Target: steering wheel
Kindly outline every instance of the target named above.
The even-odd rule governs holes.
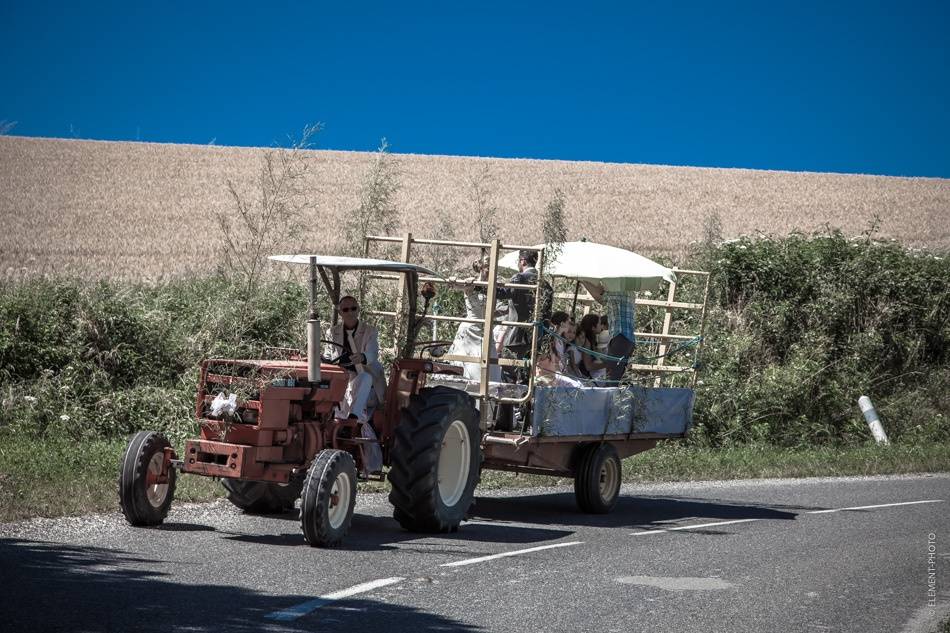
[[[345,347],[343,345],[330,340],[321,339],[319,343],[331,345],[340,349],[340,354],[334,359],[329,358],[320,354],[321,362],[325,363],[339,366],[342,356],[345,351]]]
[[[428,349],[431,357],[437,358],[443,356],[448,349],[453,345],[454,341],[418,341],[413,344],[413,348],[419,348],[420,354]],[[439,348],[444,348],[440,353],[433,353]]]

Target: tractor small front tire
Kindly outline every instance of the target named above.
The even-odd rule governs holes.
[[[464,392],[446,387],[425,388],[410,398],[409,406],[402,410],[400,422],[396,429],[388,478],[391,485],[389,499],[394,507],[394,518],[407,530],[416,532],[441,533],[456,531],[473,504],[475,488],[479,479],[482,456],[480,444],[479,417],[472,398]]]
[[[293,479],[286,486],[274,483],[225,478],[221,480],[223,486],[228,492],[227,498],[230,502],[248,514],[280,514],[293,509],[296,499],[300,497],[303,483],[301,479]]]
[[[301,525],[306,541],[313,547],[332,547],[340,544],[351,526],[357,490],[357,473],[354,459],[348,452],[334,449],[325,449],[320,452],[309,468],[302,490],[300,514]]]
[[[164,449],[171,446],[165,435],[153,432],[142,431],[133,436],[123,456],[120,468],[118,487],[120,506],[127,521],[134,526],[152,526],[161,524],[167,516],[173,499],[177,473],[174,468],[169,468],[167,483],[155,483],[154,478],[161,473],[164,459]]]
[[[612,444],[603,443],[588,446],[582,452],[576,469],[574,484],[576,501],[579,508],[585,513],[604,514],[610,513],[618,501],[622,475],[622,466],[616,450]]]

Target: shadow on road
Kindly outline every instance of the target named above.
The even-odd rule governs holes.
[[[92,633],[118,631],[168,632],[178,630],[238,633],[267,630],[276,631],[378,630],[399,631],[472,631],[481,630],[467,624],[412,608],[364,599],[341,600],[295,622],[277,623],[265,618],[266,614],[310,600],[315,596],[294,595],[274,596],[234,586],[177,582],[161,570],[165,562],[130,556],[122,550],[0,538],[0,567],[3,571],[3,588],[0,597],[0,629],[11,631],[87,631]]]
[[[536,528],[520,526],[473,524],[464,524],[459,532],[446,534],[422,534],[405,531],[391,516],[355,514],[351,528],[343,544],[336,549],[352,551],[377,551],[399,549],[427,552],[471,554],[471,550],[462,547],[456,548],[447,547],[454,543],[492,543],[533,544],[560,539],[573,534],[572,530],[551,528],[540,526]],[[291,528],[280,534],[257,534],[249,533],[231,534],[224,537],[229,540],[266,545],[307,547],[298,523]],[[296,513],[282,516],[297,520]],[[415,547],[408,547],[407,543],[419,541]]]
[[[811,507],[772,504],[740,503],[729,501],[651,496],[621,496],[613,512],[607,515],[584,514],[577,509],[573,493],[554,492],[522,496],[478,497],[470,521],[464,523],[456,534],[420,534],[406,531],[389,515],[355,514],[349,534],[339,549],[347,551],[381,551],[397,549],[425,552],[472,554],[464,544],[482,543],[536,544],[554,541],[573,535],[578,527],[597,527],[635,529],[657,529],[688,522],[696,523],[751,519],[795,520],[798,512]],[[218,530],[224,539],[238,542],[281,547],[308,547],[300,530],[298,515],[295,511],[287,514],[259,516],[245,529],[235,532]],[[167,523],[156,529],[172,531],[215,531],[212,526],[184,523]],[[277,520],[280,533],[265,529],[255,533],[255,527],[265,527],[259,521]],[[698,529],[690,532],[698,534],[716,534],[724,532]]]
[[[749,503],[738,504],[733,502],[703,501],[685,498],[640,496],[635,497],[621,496],[613,511],[606,515],[593,515],[581,513],[577,508],[573,493],[552,493],[518,497],[491,497],[478,499],[473,518],[479,520],[543,525],[607,527],[654,529],[665,527],[687,519],[709,522],[748,519],[794,520],[800,508],[785,506],[774,506]]]

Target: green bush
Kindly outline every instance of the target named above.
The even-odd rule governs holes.
[[[0,284],[0,429],[41,437],[60,436],[78,439],[119,437],[144,428],[164,431],[177,437],[194,431],[194,401],[200,360],[210,357],[259,357],[264,346],[300,347],[303,335],[301,321],[306,305],[304,289],[294,282],[270,282],[250,301],[243,300],[240,289],[221,277],[193,281],[175,281],[157,285],[110,282],[86,283],[75,280],[38,280],[14,284]]]
[[[828,443],[859,443],[867,440],[868,432],[855,402],[861,394],[873,399],[892,439],[947,440],[950,436],[946,415],[950,409],[948,355],[950,336],[950,261],[935,255],[911,251],[894,243],[847,239],[837,231],[813,236],[795,235],[782,239],[744,238],[709,249],[703,256],[713,272],[710,323],[704,355],[704,387],[697,401],[698,432],[693,441],[720,444],[758,440],[781,445]]]

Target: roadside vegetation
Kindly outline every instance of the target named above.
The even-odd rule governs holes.
[[[712,270],[712,291],[693,430],[688,441],[650,451],[625,462],[626,481],[950,471],[950,259],[874,239],[871,232],[854,240],[835,232],[778,238],[756,237],[721,243],[712,234],[682,266]],[[198,362],[207,357],[260,357],[264,346],[302,347],[306,294],[300,282],[277,274],[260,279],[252,311],[245,308],[246,279],[223,275],[150,284],[58,278],[0,282],[0,521],[31,515],[58,515],[114,508],[116,466],[127,435],[139,429],[161,430],[176,442],[197,431],[193,417]],[[893,445],[875,447],[855,401],[862,394],[872,397]],[[207,499],[220,493],[213,482],[183,476],[177,499]],[[555,480],[486,473],[485,486],[551,483]]]

